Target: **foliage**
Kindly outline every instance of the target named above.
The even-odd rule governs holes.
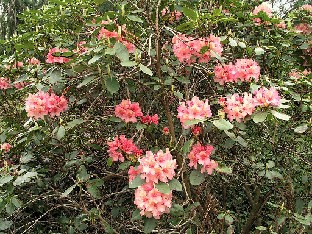
[[[149,233],[155,230],[160,233],[307,233],[311,230],[311,136],[311,37],[311,12],[298,7],[287,14],[283,19],[262,11],[255,15],[251,14],[260,1],[207,1],[161,0],[157,1],[51,0],[39,10],[27,9],[19,17],[20,23],[16,34],[0,43],[5,50],[1,53],[0,80],[1,120],[0,231],[8,233]],[[216,82],[216,66],[241,74],[223,72],[218,79],[230,79],[225,82]],[[153,210],[149,205],[151,200],[158,206]],[[261,75],[254,74],[258,65]],[[43,111],[36,115],[30,114],[30,109],[35,112]],[[181,48],[192,53],[182,53]]]

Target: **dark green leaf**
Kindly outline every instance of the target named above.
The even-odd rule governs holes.
[[[233,125],[228,121],[224,119],[220,119],[218,120],[214,120],[213,123],[219,130],[228,130],[233,128]]]
[[[136,188],[144,184],[145,182],[145,180],[141,179],[140,175],[136,176],[129,184],[129,188]]]
[[[159,191],[160,192],[165,194],[169,194],[171,191],[170,187],[168,183],[158,182],[160,183],[155,184],[155,186]]]
[[[205,177],[201,172],[200,172],[196,170],[193,170],[190,175],[190,183],[193,185],[200,185],[203,181],[204,183]]]
[[[149,219],[145,219],[144,224],[144,233],[148,234],[149,233],[150,233],[156,228],[157,224],[157,220],[153,218],[147,218]]]
[[[114,77],[110,77],[108,75],[105,80],[105,85],[107,90],[112,94],[116,93],[116,91],[117,93],[120,87],[118,80]]]

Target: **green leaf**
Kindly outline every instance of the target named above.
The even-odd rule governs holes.
[[[131,164],[131,161],[128,161],[124,162],[119,165],[119,169],[122,170],[128,169]]]
[[[142,64],[139,65],[141,71],[146,74],[150,76],[154,75],[153,74],[153,72],[146,66]]]
[[[246,44],[243,42],[239,42],[238,45],[242,48],[246,48]]]
[[[158,182],[160,183],[155,184],[155,186],[159,191],[160,192],[165,194],[169,194],[171,191],[170,187],[168,183]]]
[[[119,42],[116,42],[114,46],[115,54],[121,61],[122,62],[130,61],[129,60],[129,53],[127,47],[123,44]]]
[[[296,133],[304,133],[308,128],[307,124],[302,124],[304,125],[301,125],[295,128],[294,131]]]
[[[76,126],[81,124],[85,122],[85,120],[81,119],[75,119],[67,123],[67,126],[66,124],[65,129],[70,129],[75,127]]]
[[[97,198],[101,198],[101,194],[100,191],[96,185],[92,185],[88,184],[87,187],[87,191],[93,196],[91,197]]]
[[[224,119],[220,119],[218,120],[214,120],[213,123],[219,130],[228,130],[233,128],[233,125],[228,121]]]
[[[274,116],[279,119],[283,120],[288,121],[291,117],[285,114],[278,112],[274,110],[271,111],[271,112],[273,115]]]
[[[254,114],[253,114],[252,118],[255,123],[259,123],[265,121],[268,114],[268,112],[258,112]]]
[[[232,174],[232,168],[230,167],[222,166],[218,166],[215,170],[221,173],[230,174]]]
[[[57,139],[60,140],[65,136],[65,127],[61,125],[58,130],[56,136]]]
[[[185,16],[186,15],[188,17],[192,20],[197,20],[198,16],[198,13],[195,11],[186,7],[183,7],[182,10]]]
[[[170,209],[170,214],[175,217],[183,216],[184,215],[184,211],[183,206],[182,206],[178,204],[173,204],[171,208]]]
[[[89,175],[87,171],[85,166],[83,165],[81,165],[78,171],[77,175],[77,179],[81,181],[87,181],[89,179]]]
[[[137,63],[133,61],[124,61],[126,62],[121,62],[121,66],[128,67],[132,67],[137,65]]]
[[[205,177],[201,172],[200,172],[196,170],[193,170],[190,175],[190,181],[191,185],[200,185],[203,181],[204,183]]]
[[[115,77],[111,77],[107,76],[105,80],[106,89],[112,94],[116,93],[116,91],[117,93],[120,87],[118,80]]]
[[[18,198],[14,197],[11,199],[12,205],[13,203],[16,208],[20,208],[22,205],[22,203]]]
[[[144,181],[140,176],[140,175],[136,176],[129,184],[129,188],[136,188],[144,184],[145,183],[145,179]]]
[[[83,80],[84,81],[80,83],[77,87],[78,88],[80,88],[95,80],[96,77],[95,76],[91,76],[87,78]]]
[[[309,48],[309,44],[307,43],[303,43],[299,48],[304,50]]]
[[[174,95],[180,99],[183,99],[183,94],[182,93],[178,91],[174,91]]]
[[[131,221],[140,220],[142,219],[142,216],[140,215],[140,211],[141,210],[138,209],[134,210],[132,214]]]
[[[190,148],[192,145],[194,141],[194,139],[189,139],[191,140],[186,141],[183,146],[182,148],[182,152],[184,155],[188,153],[189,151],[190,153]]]
[[[11,228],[9,227],[14,223],[12,221],[8,221],[1,219],[0,220],[0,231],[3,231],[9,229],[7,228]]]
[[[236,40],[232,39],[234,38],[229,38],[229,42],[230,46],[235,47],[237,46],[237,44]]]
[[[88,65],[92,64],[99,60],[102,56],[103,55],[97,55],[99,54],[96,55],[88,61]]]
[[[25,164],[33,160],[34,158],[32,154],[30,153],[28,153],[26,154],[22,156],[21,156],[20,160],[21,164]]]
[[[184,190],[182,189],[182,185],[179,180],[175,179],[171,179],[173,180],[169,181],[169,186],[171,190],[180,191]]]
[[[30,182],[30,181],[32,178],[37,176],[37,172],[28,172],[25,174],[17,177],[15,181],[13,183],[14,186],[18,186],[24,184],[22,183]]]
[[[255,50],[255,54],[257,55],[261,55],[265,53],[264,49],[260,47],[256,47]]]
[[[0,187],[7,183],[8,183],[13,180],[14,177],[12,176],[4,176],[0,178]]]
[[[132,21],[142,23],[144,22],[141,18],[135,15],[126,15],[128,16],[126,17]]]
[[[149,219],[145,219],[144,224],[144,233],[148,233],[146,234],[150,233],[156,228],[157,224],[157,220],[153,218],[147,218]]]
[[[184,122],[185,127],[186,126],[190,126],[193,125],[206,121],[206,119],[201,119],[203,120],[198,119],[194,119],[192,120],[188,120]]]
[[[67,197],[73,190],[76,186],[76,184],[73,185],[64,191],[61,195],[61,197]]]
[[[246,141],[240,136],[238,136],[235,141],[236,141],[241,145],[244,147],[247,147],[248,145]]]

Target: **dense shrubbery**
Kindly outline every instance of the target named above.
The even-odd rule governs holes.
[[[54,0],[37,10],[27,10],[20,17],[21,23],[17,35],[0,43],[6,50],[1,56],[0,73],[1,123],[0,232],[9,233],[148,233],[155,231],[161,233],[310,233],[312,220],[311,211],[311,101],[311,5],[306,5],[292,11],[283,19],[277,17],[267,4],[256,1],[168,1],[90,1]]]

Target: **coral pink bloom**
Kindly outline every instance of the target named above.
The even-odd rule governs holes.
[[[135,198],[134,203],[141,211],[140,213],[142,217],[144,215],[149,218],[153,217],[156,219],[160,219],[161,215],[165,213],[169,213],[172,203],[172,191],[168,194],[164,194],[160,192],[159,191],[152,183],[147,183],[140,186],[138,187],[135,192]]]
[[[20,81],[22,82],[18,82],[14,84],[14,87],[17,89],[21,89],[28,85],[29,83],[30,82]]]
[[[257,15],[259,12],[263,12],[267,14],[267,16],[271,18],[272,16],[272,10],[270,6],[266,3],[265,2],[260,5],[254,8],[253,13],[252,11],[253,15]]]
[[[73,50],[74,53],[80,53],[78,54],[82,55],[88,52],[88,48],[84,47],[83,45],[87,44],[86,43],[86,41],[81,41],[77,43],[77,49]]]
[[[28,58],[27,62],[32,65],[40,65],[40,60],[38,60],[38,59],[34,57],[29,59]]]
[[[9,78],[1,77],[0,78],[0,89],[7,90],[5,89],[11,88],[10,80]]]
[[[175,174],[175,168],[177,167],[175,159],[172,159],[172,155],[170,153],[169,149],[166,149],[166,153],[161,150],[156,153],[158,154],[154,154],[150,151],[146,151],[146,156],[138,159],[140,163],[138,169],[141,173],[141,178],[147,180],[145,181],[149,183],[149,182],[158,183],[159,181],[163,182],[167,182],[172,179]]]
[[[112,142],[108,141],[107,144],[109,147],[108,151],[107,151],[109,155],[112,159],[114,161],[119,161],[123,162],[124,160],[124,155],[128,155],[129,156],[133,155],[137,157],[141,155],[142,154],[142,150],[141,150],[134,144],[132,139],[128,139],[123,135],[119,135],[121,136],[116,136]]]
[[[51,117],[56,116],[60,116],[60,113],[65,111],[68,107],[68,103],[64,96],[58,96],[53,93],[49,96],[47,104],[49,111],[49,113]]]
[[[2,144],[1,145],[1,150],[4,150],[6,153],[9,152],[12,146],[12,145],[8,143],[4,143]]]
[[[178,113],[177,117],[179,118],[183,128],[187,129],[191,126],[189,125],[185,125],[185,122],[189,120],[203,120],[207,118],[212,116],[211,110],[210,109],[210,105],[208,104],[208,100],[202,101],[196,96],[194,96],[191,101],[183,102],[181,102],[179,107],[178,108]]]
[[[212,171],[216,168],[218,167],[218,163],[213,160],[210,159],[210,157],[214,149],[214,147],[210,145],[203,146],[198,142],[197,144],[192,147],[192,149],[189,154],[188,157],[190,161],[189,166],[194,168],[197,169],[198,164],[202,166],[201,171],[201,173],[204,173],[205,171],[209,174],[212,174]]]
[[[182,13],[178,11],[175,10],[174,12],[170,12],[168,7],[165,8],[161,11],[162,15],[163,16],[164,16],[170,13],[171,17],[175,17],[173,18],[177,21],[179,21],[182,15]]]
[[[165,135],[169,135],[170,132],[168,127],[164,127],[163,130],[163,134]]]
[[[235,93],[231,96],[227,97],[225,102],[224,111],[227,115],[227,118],[231,121],[236,120],[237,122],[241,122],[245,117],[252,114],[255,109],[255,101],[252,96],[252,94],[245,93],[243,94],[245,95],[241,96],[240,95]]]
[[[196,39],[192,37],[187,37],[183,34],[179,34],[172,38],[173,48],[174,53],[180,62],[184,62],[188,64],[194,63],[198,58],[198,62],[204,63],[209,62],[210,58],[221,54],[223,50],[221,43],[221,39],[211,34],[208,38],[200,38]]]
[[[47,56],[46,63],[66,63],[70,61],[70,59],[65,57],[59,56],[54,56],[54,53],[59,53],[57,52],[61,53],[68,52],[68,49],[58,48],[53,48],[51,49],[50,49]]]
[[[51,115],[51,117],[55,116],[59,116],[61,112],[65,111],[68,108],[67,101],[63,96],[60,97],[52,93],[51,96],[49,93],[45,93],[42,91],[37,92],[39,93],[33,94],[29,94],[28,98],[26,100],[25,109],[27,113],[28,117],[34,117],[34,119],[43,119],[45,115]]]
[[[299,24],[294,26],[295,31],[299,33],[306,34],[311,34],[312,30],[311,26],[309,24],[305,23],[301,23]]]
[[[157,114],[156,114],[152,116],[142,116],[141,118],[141,122],[144,124],[150,124],[154,123],[156,126],[158,123],[158,121],[159,119]]]
[[[269,106],[278,107],[281,103],[281,98],[277,90],[273,87],[272,87],[269,89],[263,87],[255,91],[254,92],[254,98],[255,106]]]
[[[143,116],[143,114],[139,105],[139,103],[133,103],[129,100],[122,100],[122,102],[118,105],[116,105],[115,110],[115,116],[125,121],[126,122],[137,122],[137,118],[135,117],[139,117]]]
[[[259,81],[260,73],[260,67],[257,62],[251,59],[237,59],[235,64],[230,63],[227,65],[222,65],[220,64],[215,67],[214,70],[215,75],[214,80],[215,82],[219,82],[220,85],[224,85],[224,83],[232,82],[245,81],[249,82],[253,77],[257,83],[258,79]]]
[[[307,11],[311,13],[312,13],[312,5],[307,4],[302,6],[301,5],[300,9],[303,10]]]

